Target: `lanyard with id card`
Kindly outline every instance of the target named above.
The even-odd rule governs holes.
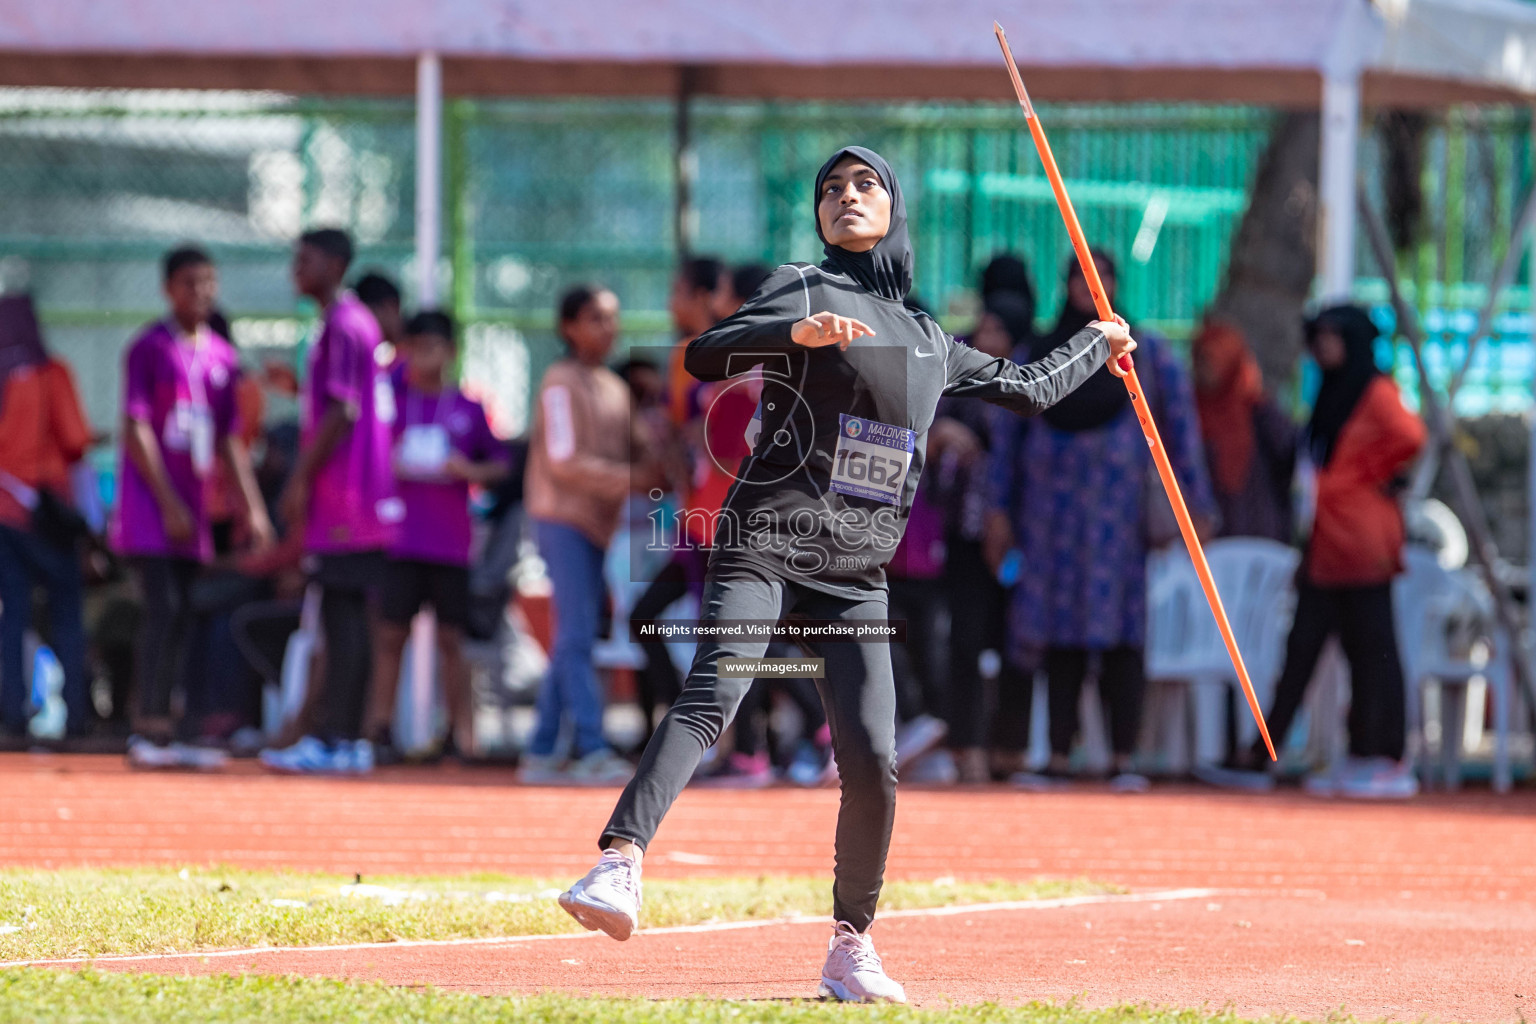
[[[915,448],[916,432],[911,429],[840,413],[838,439],[831,475],[831,489],[839,493],[899,505],[905,481]]]
[[[209,475],[213,467],[215,428],[204,382],[200,345],[189,358],[183,350],[181,341],[177,339],[174,350],[179,364],[185,373],[189,394],[187,399],[178,398],[167,416],[163,440],[167,450],[190,453],[193,470],[200,477]]]

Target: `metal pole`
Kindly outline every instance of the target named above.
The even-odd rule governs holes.
[[[438,269],[441,237],[442,95],[441,63],[437,53],[425,52],[418,57],[416,119],[416,196],[415,219],[417,305],[424,308],[434,306],[439,302]]]
[[[1504,259],[1497,270],[1473,331],[1469,336],[1466,356],[1448,385],[1445,401],[1447,408],[1453,409],[1456,397],[1471,368],[1477,347],[1481,340],[1491,333],[1493,320],[1500,296],[1514,281],[1523,252],[1522,243],[1532,223],[1536,221],[1536,187],[1528,191],[1518,214]],[[1414,472],[1409,494],[1418,500],[1428,496],[1438,475],[1441,459],[1441,447],[1437,443],[1429,446]]]
[[[1346,71],[1329,70],[1323,74],[1322,89],[1319,190],[1320,205],[1319,228],[1319,298],[1324,301],[1347,301],[1351,295],[1354,278],[1355,234],[1355,189],[1360,108],[1360,73],[1357,68]]]
[[[417,307],[435,307],[439,300],[438,266],[441,240],[442,96],[441,62],[436,52],[424,52],[419,56],[417,69],[416,204],[415,214]],[[424,610],[413,620],[411,636],[412,643],[408,692],[402,695],[406,709],[404,720],[397,723],[397,738],[402,749],[417,753],[430,743],[435,686],[436,616],[430,611]]]
[[[697,71],[691,65],[679,68],[678,90],[675,103],[675,138],[674,161],[675,183],[674,212],[674,237],[678,260],[686,259],[691,254],[695,240],[697,217],[693,202],[693,187],[697,172],[697,157],[692,145],[691,116],[691,100],[696,89]]]
[[[1500,623],[1517,649],[1511,652],[1516,678],[1528,698],[1536,699],[1536,677],[1528,651],[1519,642],[1524,630],[1511,593],[1498,570],[1499,558],[1484,509],[1477,495],[1469,466],[1463,453],[1448,441],[1454,431],[1454,414],[1442,404],[1430,381],[1423,355],[1423,334],[1414,311],[1401,294],[1395,258],[1385,228],[1361,187],[1358,193],[1359,211],[1371,249],[1389,288],[1397,319],[1397,331],[1409,342],[1421,384],[1422,410],[1431,438],[1444,449],[1457,511],[1467,532],[1473,556],[1480,565]]]

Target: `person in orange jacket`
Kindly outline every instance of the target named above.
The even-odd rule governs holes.
[[[1291,726],[1326,641],[1337,634],[1350,666],[1352,695],[1348,721],[1350,759],[1342,772],[1308,779],[1308,790],[1321,796],[1408,797],[1417,793],[1417,781],[1403,763],[1406,734],[1406,691],[1394,629],[1391,580],[1402,569],[1401,552],[1407,532],[1395,493],[1403,473],[1427,440],[1423,422],[1405,407],[1394,381],[1376,367],[1374,348],[1380,330],[1361,307],[1344,305],[1327,308],[1306,324],[1307,346],[1322,371],[1322,382],[1302,444],[1315,472],[1315,512],[1298,579],[1298,599],[1283,670],[1267,720],[1278,745]],[[1265,754],[1260,746],[1248,754],[1249,765],[1262,764]]]

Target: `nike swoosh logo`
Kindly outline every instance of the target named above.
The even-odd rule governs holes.
[[[915,354],[920,358],[934,357],[938,352],[925,352],[919,347],[915,349]]]

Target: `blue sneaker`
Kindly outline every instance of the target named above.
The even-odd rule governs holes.
[[[359,756],[356,742],[346,741],[330,744],[312,736],[305,736],[288,748],[262,750],[259,759],[262,765],[274,771],[299,774],[357,774],[371,770],[371,746],[367,752],[366,764]]]

